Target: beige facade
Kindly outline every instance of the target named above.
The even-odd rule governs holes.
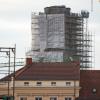
[[[50,81],[16,81],[15,84],[15,100],[37,100],[36,98],[42,98],[42,100],[50,100],[51,97],[56,98],[56,100],[66,100],[64,99],[66,98],[70,98],[72,99],[65,99],[67,100],[73,100],[77,97],[79,96],[79,92],[80,88],[79,85],[79,81],[74,81],[70,80],[72,81],[67,80],[63,81],[62,80],[56,81],[57,80],[54,80]],[[8,88],[7,84],[9,83],[5,83],[1,82],[0,85],[0,95],[8,95]],[[12,94],[13,92],[13,87],[12,89],[13,85],[11,81],[10,83],[10,87],[9,92],[10,95],[14,95]],[[41,99],[37,99],[39,100]]]
[[[27,63],[26,66],[25,66],[17,71],[16,70],[15,77],[15,84],[13,84],[13,78],[12,74],[11,76],[4,77],[4,78],[0,80],[0,95],[6,95],[7,97],[8,93],[10,96],[13,96],[13,92],[14,94],[15,100],[75,100],[75,98],[79,97],[80,83],[80,75],[79,62],[60,63],[32,63],[32,59],[27,59]],[[9,85],[8,84],[8,79],[9,81]],[[15,86],[13,89],[13,85]],[[14,89],[15,91],[12,90]],[[8,85],[9,87],[8,89]]]

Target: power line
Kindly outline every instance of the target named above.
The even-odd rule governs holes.
[[[16,44],[15,47],[11,48],[13,47],[0,47],[0,53],[4,53],[8,58],[8,64],[7,62],[8,68],[8,72],[7,73],[5,72],[0,73],[1,74],[5,74],[10,75],[11,73],[11,65],[10,67],[11,61],[11,55],[13,55],[14,64],[13,65],[13,78],[15,78],[15,64],[16,50]],[[10,94],[10,83],[8,79],[8,97]],[[14,83],[15,80],[13,80],[13,99],[14,97],[14,92],[15,86],[14,88],[15,84],[14,85],[15,81]],[[7,66],[2,67],[4,66],[1,67],[5,68]]]

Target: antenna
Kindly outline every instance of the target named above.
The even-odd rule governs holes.
[[[93,0],[91,0],[91,12],[93,12]]]

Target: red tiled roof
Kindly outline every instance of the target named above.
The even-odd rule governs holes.
[[[89,100],[89,98],[91,98],[95,98],[100,97],[100,70],[81,70],[80,73],[80,86],[82,87],[80,91],[80,97],[88,98],[88,99],[85,100]],[[93,88],[94,88],[98,91],[95,93],[93,93]],[[95,100],[97,99],[93,99],[91,100]]]
[[[23,72],[16,76],[16,80],[79,80],[80,73],[79,68],[79,66],[80,68],[79,63],[75,63],[75,62],[73,63],[67,63],[69,64],[65,63],[33,63],[33,64],[29,66],[25,66],[27,67]]]
[[[16,78],[14,79],[19,80],[79,80],[80,78],[80,66],[79,62],[71,62],[69,63],[32,63],[31,65],[27,65],[20,70],[16,72]]]
[[[13,72],[12,74],[9,75],[4,77],[5,78],[1,78],[0,81],[7,81],[12,79],[10,78],[14,76]],[[20,73],[23,71],[25,67],[22,68],[16,71],[16,76],[19,72]]]

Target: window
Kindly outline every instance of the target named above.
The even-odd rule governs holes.
[[[29,82],[24,82],[24,86],[29,86]]]
[[[42,97],[35,97],[35,100],[42,100]]]
[[[51,82],[51,86],[56,86],[56,82]]]
[[[57,100],[57,97],[50,97],[50,100]]]
[[[70,86],[71,84],[71,82],[66,82],[66,86]]]
[[[36,82],[37,86],[41,86],[42,84],[42,82],[37,82],[37,84]]]
[[[72,98],[70,97],[66,97],[65,100],[72,100]]]
[[[27,100],[27,97],[20,97],[20,100]]]

